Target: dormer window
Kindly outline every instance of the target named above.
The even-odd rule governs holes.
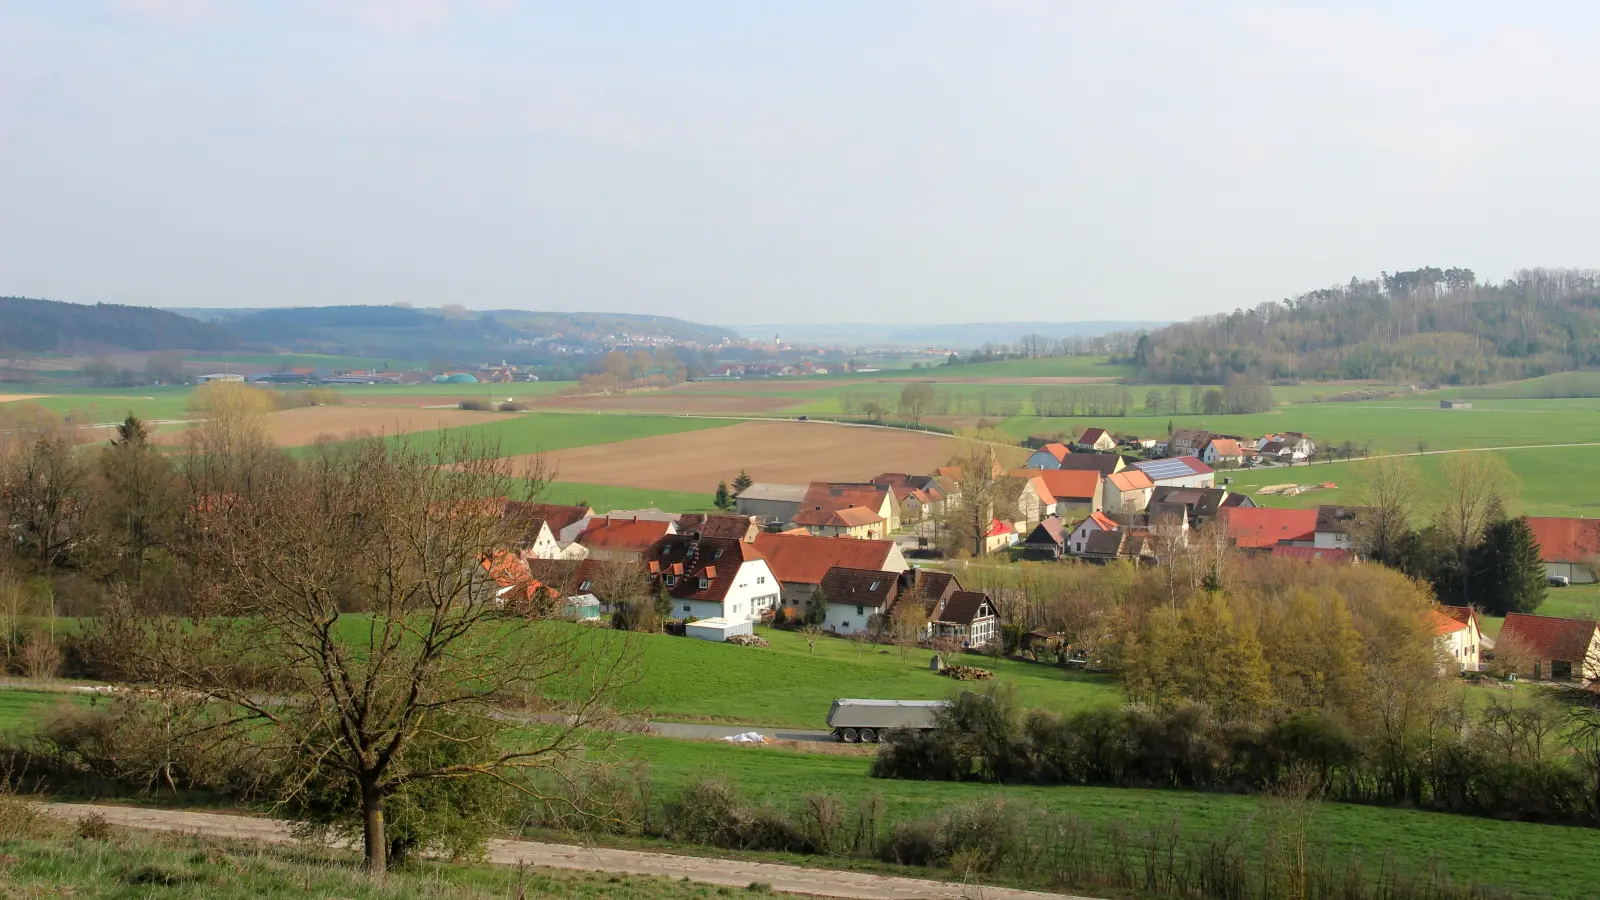
[[[669,587],[674,586],[676,582],[676,576],[672,575],[667,575],[665,578],[665,584]]]
[[[723,554],[724,550],[719,548],[714,551],[713,560],[720,559]]]
[[[709,588],[709,579],[705,577],[699,577],[699,588],[703,590]]]
[[[874,592],[878,590],[881,582],[873,581],[869,587],[869,592]]]
[[[589,591],[592,587],[592,580],[584,580],[580,585],[579,591]]]

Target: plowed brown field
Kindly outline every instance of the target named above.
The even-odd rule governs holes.
[[[862,481],[884,472],[925,473],[948,462],[958,448],[958,442],[948,436],[892,429],[854,427],[815,422],[749,422],[727,427],[562,450],[551,454],[559,480],[663,490],[711,492],[721,480],[732,481],[742,468],[757,482],[804,483],[812,481]]]
[[[324,436],[339,440],[357,437],[366,434],[399,434],[486,423],[512,418],[516,415],[449,409],[414,409],[402,407],[355,407],[334,405],[300,408],[272,413],[267,418],[269,430],[280,447],[308,446]],[[183,440],[183,430],[160,433],[157,443],[178,444]]]

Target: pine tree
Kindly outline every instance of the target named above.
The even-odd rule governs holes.
[[[728,483],[724,480],[718,484],[714,498],[714,506],[718,509],[724,510],[728,508],[732,505]]]
[[[753,480],[746,471],[742,470],[732,484],[732,492],[735,497],[741,494],[753,484]]]
[[[826,620],[828,598],[819,584],[807,603],[803,619],[805,625],[821,626]]]
[[[1488,526],[1480,543],[1474,550],[1471,568],[1476,585],[1474,596],[1488,614],[1498,616],[1511,612],[1532,612],[1543,602],[1547,589],[1546,569],[1540,557],[1540,549],[1524,518],[1501,519]]]

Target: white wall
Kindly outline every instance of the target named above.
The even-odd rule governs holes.
[[[1596,579],[1593,572],[1589,567],[1577,564],[1561,562],[1546,562],[1547,574],[1553,576],[1559,575],[1568,577],[1572,584],[1583,584],[1594,583]]]
[[[1206,473],[1172,478],[1162,479],[1157,482],[1157,486],[1200,488],[1210,488],[1214,486],[1215,473]]]
[[[1067,541],[1067,552],[1075,554],[1082,552],[1083,546],[1090,534],[1103,529],[1091,518],[1087,518],[1069,533]]]
[[[527,552],[528,557],[538,559],[561,559],[561,548],[546,523],[541,522],[539,533]]]
[[[825,619],[822,627],[826,630],[831,630],[840,634],[853,634],[867,631],[871,617],[880,611],[879,607],[871,605],[863,605],[859,607],[853,603],[841,603],[829,602]]]

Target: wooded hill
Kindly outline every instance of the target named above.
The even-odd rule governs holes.
[[[1480,283],[1471,269],[1423,267],[1305,293],[1284,300],[1168,326],[1140,338],[1132,359],[1145,377],[1158,382],[1221,383],[1230,374],[1248,374],[1270,379],[1378,379],[1398,383],[1426,381],[1455,384],[1474,384],[1531,377],[1562,371],[1600,367],[1600,269],[1525,269],[1499,284]]]
[[[143,351],[167,349],[224,350],[238,345],[235,335],[224,328],[159,309],[109,304],[86,305],[19,297],[0,297],[0,352],[11,354],[88,354],[116,350]]]

